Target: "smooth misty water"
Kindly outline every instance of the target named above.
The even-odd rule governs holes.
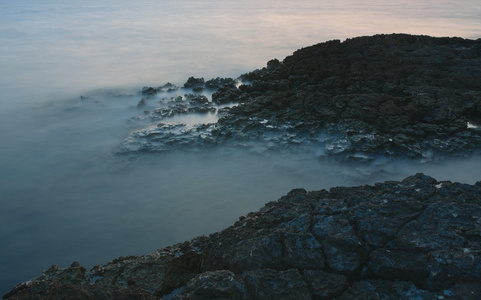
[[[29,279],[55,263],[65,268],[75,259],[87,267],[104,263],[120,255],[144,254],[167,245],[219,230],[231,224],[239,217],[288,192],[291,188],[303,187],[309,190],[402,178],[419,171],[444,179],[473,183],[481,178],[480,158],[431,163],[400,161],[366,166],[333,164],[319,161],[312,155],[297,156],[259,155],[242,152],[228,154],[221,149],[196,153],[175,153],[137,158],[113,156],[112,152],[133,127],[129,119],[142,114],[135,106],[141,97],[135,92],[145,85],[158,86],[169,81],[181,86],[188,77],[236,77],[242,73],[261,67],[272,58],[281,59],[301,47],[332,39],[392,32],[481,38],[481,3],[477,1],[406,1],[391,3],[384,1],[202,1],[118,0],[54,1],[1,0],[0,8],[0,294],[6,293],[15,283]],[[82,102],[80,95],[91,96]]]

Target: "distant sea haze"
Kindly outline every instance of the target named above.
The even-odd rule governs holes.
[[[383,33],[404,33],[481,39],[481,0],[443,1],[277,1],[189,1],[143,0],[137,1],[73,0],[1,0],[0,9],[0,294],[4,294],[15,284],[38,275],[54,263],[64,268],[75,260],[87,267],[108,262],[118,256],[131,254],[140,255],[168,245],[222,229],[231,224],[239,217],[283,195],[293,188],[301,187],[309,190],[398,179],[422,171],[437,178],[472,183],[480,179],[481,161],[475,158],[433,164],[416,162],[394,161],[388,164],[363,166],[327,163],[310,156],[262,156],[240,151],[236,155],[224,156],[222,150],[196,153],[172,153],[139,159],[130,159],[113,155],[116,147],[135,127],[128,121],[144,113],[136,107],[141,97],[137,92],[144,86],[159,86],[169,82],[181,86],[190,77],[233,77],[264,66],[273,58],[282,59],[297,49],[328,40]]]
[[[110,87],[123,88],[137,88],[143,85],[156,85],[167,82],[182,83],[189,76],[217,77],[234,76],[263,66],[272,58],[282,59],[297,49],[331,39],[344,39],[357,36],[381,33],[403,33],[481,38],[481,2],[476,0],[442,1],[438,0],[418,1],[413,0],[399,1],[372,0],[368,1],[291,1],[287,0],[231,1],[157,0],[125,1],[88,0],[80,2],[71,0],[30,1],[26,0],[1,0],[0,5],[0,90],[2,97],[29,96],[22,101],[41,101],[77,95],[93,89]],[[0,108],[8,106],[10,101],[3,100]]]

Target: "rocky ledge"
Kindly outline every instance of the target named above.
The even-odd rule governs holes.
[[[234,103],[239,105],[221,110],[217,123],[202,124],[202,126],[167,126],[163,123],[132,133],[119,149],[120,153],[140,151],[156,152],[186,146],[190,148],[204,148],[221,144],[231,144],[260,151],[305,150],[313,151],[320,156],[342,159],[370,160],[379,155],[431,159],[441,156],[466,155],[480,151],[481,139],[481,47],[481,39],[475,40],[394,34],[349,39],[343,42],[336,40],[301,49],[281,61],[274,59],[268,62],[266,67],[240,76],[240,85],[231,79],[214,79],[206,82],[201,78],[189,78],[185,85],[196,93],[208,88],[213,91],[212,102],[217,104]],[[161,88],[146,88],[144,92],[153,95]]]
[[[103,266],[97,266],[88,271],[75,262],[66,270],[53,266],[38,277],[28,282],[17,285],[4,299],[243,299],[481,299],[481,182],[471,185],[445,181],[439,182],[428,176],[417,174],[400,181],[389,181],[371,186],[337,187],[326,190],[308,192],[302,189],[295,189],[277,201],[271,202],[257,212],[242,217],[232,226],[220,232],[162,249],[148,255],[120,257]]]

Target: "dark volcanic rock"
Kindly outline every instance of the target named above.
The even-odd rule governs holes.
[[[328,136],[322,144],[326,154],[346,157],[358,153],[366,155],[380,154],[415,157],[429,156],[436,154],[468,153],[479,148],[481,140],[481,132],[468,124],[481,124],[481,40],[474,41],[457,38],[435,38],[424,36],[396,35],[379,35],[371,37],[363,37],[346,40],[345,42],[333,41],[298,50],[281,63],[270,63],[267,68],[242,75],[243,79],[251,81],[252,85],[241,89],[246,94],[241,97],[250,99],[230,113],[239,118],[246,116],[267,119],[273,118],[292,123],[303,121],[306,128],[317,128],[313,131],[302,129],[295,134],[313,141],[320,133]],[[221,119],[218,123],[230,126],[230,121]]]
[[[141,91],[141,94],[147,96],[147,97],[151,97],[160,92],[170,92],[174,91],[178,89],[178,87],[170,83],[167,83],[162,86],[158,87],[143,87]]]
[[[148,255],[121,257],[103,266],[96,266],[89,272],[76,263],[64,270],[54,266],[39,277],[15,287],[4,299],[42,299],[47,298],[94,299],[158,299],[167,295],[174,299],[481,299],[481,182],[471,185],[436,180],[421,173],[399,181],[389,181],[371,186],[342,187],[310,192],[297,188],[277,201],[269,203],[259,211],[240,218],[234,225],[220,232],[160,250]]]
[[[208,89],[213,90],[217,90],[222,87],[225,86],[234,86],[236,85],[236,81],[234,79],[230,78],[224,78],[216,77],[218,78],[211,79],[205,82],[205,87]]]
[[[212,98],[213,102],[217,103],[218,104],[223,104],[227,103],[236,102],[238,101],[238,97],[243,93],[233,85],[223,85],[225,86],[219,88],[217,92],[213,93]]]
[[[160,90],[159,88],[149,87],[144,87],[141,92],[144,95],[151,96],[155,94]]]
[[[195,91],[202,91],[204,88],[205,83],[204,78],[199,78],[191,77],[190,76],[184,85],[184,88],[190,88]]]
[[[481,181],[473,185],[438,181],[421,173],[399,182],[389,181],[372,186],[342,187],[310,192],[297,188],[277,201],[268,203],[259,211],[240,218],[234,225],[220,232],[162,249],[148,255],[121,257],[103,266],[97,266],[88,272],[76,262],[64,270],[54,266],[35,279],[15,286],[4,299],[99,299],[275,299],[481,299]],[[214,112],[218,109],[204,95],[188,94],[161,100],[163,107],[146,110],[140,121],[149,120],[149,127],[132,132],[123,143],[119,152],[154,152],[180,149],[201,149],[221,144],[228,144],[267,151],[302,151],[315,149],[320,155],[345,159],[369,160],[380,154],[388,157],[401,156],[431,159],[439,155],[463,155],[478,151],[481,141],[481,48],[481,41],[397,34],[366,37],[323,43],[299,50],[282,61],[271,60],[265,68],[243,75],[241,87],[227,79],[189,78],[184,87],[199,91],[205,88],[213,91],[213,102],[239,104],[218,110],[219,122],[192,125],[168,123],[168,118],[182,114]],[[161,92],[174,87],[166,86],[158,88],[144,88],[138,106],[150,108]]]
[[[302,151],[314,151],[322,156],[344,159],[371,160],[377,155],[431,159],[441,156],[466,155],[480,150],[481,140],[481,84],[481,39],[474,40],[393,34],[354,38],[343,41],[330,41],[301,49],[282,60],[270,60],[265,68],[242,75],[241,82],[248,83],[237,88],[233,81],[217,79],[208,82],[208,86],[217,89],[212,97],[215,104],[239,103],[239,105],[223,113],[210,137],[215,144],[224,144],[228,142],[237,146],[251,147],[263,151],[277,150]],[[207,85],[202,78],[190,77],[185,87],[202,89]],[[148,89],[144,93],[156,92]]]

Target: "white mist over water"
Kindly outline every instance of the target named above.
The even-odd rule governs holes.
[[[195,153],[178,152],[135,159],[111,154],[133,128],[128,120],[143,113],[136,106],[141,97],[136,93],[143,85],[158,86],[170,81],[181,86],[189,76],[209,78],[220,76],[236,77],[242,73],[261,67],[272,58],[282,58],[299,48],[331,39],[394,32],[475,38],[481,37],[481,3],[477,1],[407,1],[392,3],[384,1],[185,1],[148,0],[134,1],[48,1],[1,0],[0,8],[0,294],[5,293],[14,284],[37,275],[54,263],[66,268],[74,259],[88,267],[106,262],[120,255],[143,254],[167,245],[219,230],[231,224],[240,216],[284,195],[292,188],[301,187],[311,190],[397,179],[422,171],[439,179],[473,183],[480,179],[480,158],[461,159],[431,164],[401,161],[380,165],[341,165],[319,161],[313,156],[265,156],[242,152],[227,155],[222,149]],[[80,95],[90,96],[82,102]],[[116,97],[117,93],[131,96]]]

